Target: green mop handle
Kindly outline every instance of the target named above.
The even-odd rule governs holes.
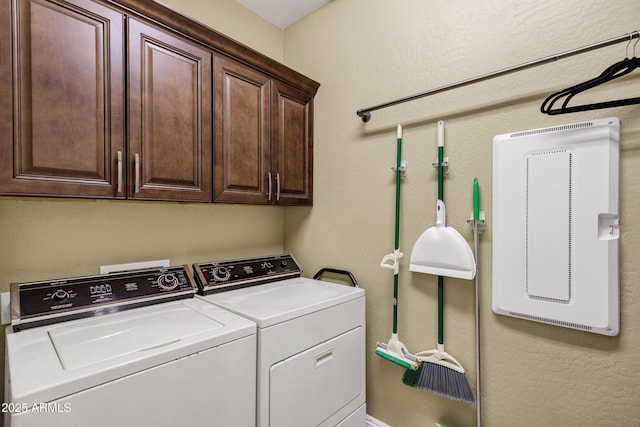
[[[398,124],[397,131],[397,149],[396,174],[396,189],[395,212],[395,234],[394,251],[396,254],[399,250],[400,206],[400,192],[401,170],[402,133],[402,126]],[[398,270],[396,267],[394,274],[394,293],[393,316],[393,333],[397,334],[398,288]],[[395,263],[399,262],[396,258]]]
[[[438,121],[438,163],[437,167],[438,173],[438,199],[444,202],[443,197],[444,171],[443,172],[444,152],[444,121]],[[443,323],[444,290],[444,280],[443,276],[438,276],[438,344],[444,344],[443,333],[444,326]]]

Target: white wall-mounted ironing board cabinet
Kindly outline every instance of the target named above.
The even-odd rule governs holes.
[[[620,233],[619,220],[619,165],[620,121],[616,118],[606,118],[586,122],[500,135],[493,139],[493,263],[492,306],[495,313],[606,335],[619,335],[619,271],[618,250]]]

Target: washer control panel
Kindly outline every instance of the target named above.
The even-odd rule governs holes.
[[[203,263],[193,265],[199,293],[203,295],[262,284],[294,277],[300,277],[302,270],[291,254],[283,254],[274,256]]]
[[[171,300],[193,297],[196,291],[195,281],[188,267],[184,265],[175,267],[147,269],[116,273],[37,282],[11,284],[11,304],[12,324],[14,331],[76,318],[93,316]]]

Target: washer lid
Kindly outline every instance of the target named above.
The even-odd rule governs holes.
[[[251,321],[196,299],[189,299],[131,310],[110,315],[71,321],[55,325],[35,328],[15,333],[7,327],[7,362],[10,379],[10,396],[12,402],[46,402],[120,378],[254,334],[257,326]]]
[[[186,335],[192,335],[214,331],[223,327],[223,324],[183,305],[173,305],[161,311],[140,314],[132,317],[116,317],[104,322],[94,322],[87,324],[65,324],[49,329],[48,334],[64,370],[72,370],[122,357],[126,355],[166,347],[178,342]]]
[[[305,278],[294,278],[275,282],[201,297],[219,306],[244,316],[256,322],[259,328],[263,328],[314,312],[364,296],[363,289],[317,280]]]

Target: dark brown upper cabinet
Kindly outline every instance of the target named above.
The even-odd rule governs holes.
[[[297,72],[205,26],[151,0],[0,0],[0,194],[153,200],[306,205],[312,204],[313,152],[313,100],[319,84]]]
[[[272,80],[272,170],[275,175],[275,202],[282,205],[311,205],[313,200],[313,96],[288,84],[278,80]]]
[[[3,0],[0,9],[0,142],[0,193],[19,194],[125,198],[123,153],[125,149],[123,47],[124,16],[117,11],[90,0],[55,1],[51,0],[24,0],[11,2]]]
[[[214,60],[215,112],[214,201],[240,203],[293,205],[312,205],[313,152],[312,137],[313,96],[275,79],[251,67],[229,58],[216,55]]]
[[[211,51],[180,36],[155,26],[130,18],[128,23],[129,49],[128,73],[129,89],[129,141],[128,158],[129,194],[131,199],[150,199],[192,201],[211,201],[212,172],[211,63]]]
[[[214,125],[215,129],[214,182],[214,201],[221,202],[268,204],[269,190],[268,176],[271,172],[270,157],[270,80],[269,76],[243,64],[228,58],[216,55],[214,59],[214,84],[215,90]]]

